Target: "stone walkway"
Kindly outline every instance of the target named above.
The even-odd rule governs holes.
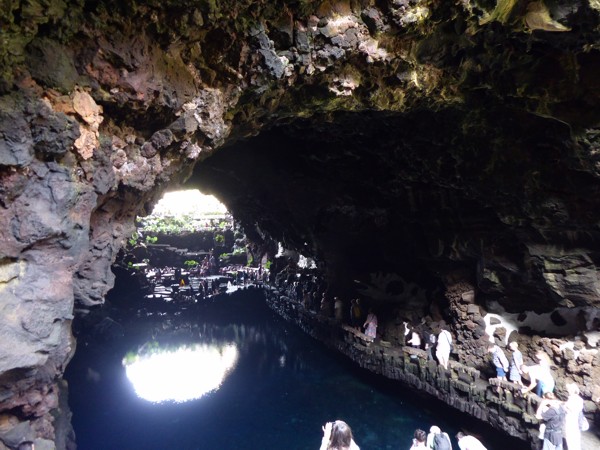
[[[600,450],[600,429],[591,427],[587,432],[582,432],[582,450]]]
[[[484,421],[510,435],[531,443],[531,449],[541,448],[541,441],[537,438],[539,422],[535,414],[541,398],[532,393],[521,394],[520,388],[513,383],[494,379],[486,380],[481,378],[479,370],[464,365],[456,361],[450,361],[449,370],[445,370],[434,361],[428,361],[424,350],[407,347],[394,347],[388,342],[377,340],[372,342],[361,332],[305,309],[303,305],[282,295],[275,289],[267,289],[267,304],[284,318],[295,323],[308,334],[321,341],[327,346],[341,352],[360,366],[370,371],[401,382],[433,396],[453,407],[476,418]],[[600,450],[600,439],[596,429],[583,433],[582,450]]]

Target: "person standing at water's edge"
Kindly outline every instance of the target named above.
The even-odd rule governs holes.
[[[411,445],[410,450],[416,450],[423,449],[427,448],[426,443],[427,435],[425,431],[420,429],[416,429],[418,430],[415,430],[414,435],[412,446]]]
[[[478,439],[473,436],[465,434],[459,431],[456,436],[460,450],[488,450]]]
[[[427,437],[427,447],[434,450],[452,450],[452,444],[449,436],[446,432],[442,432],[440,428],[434,425],[430,427],[430,432]]]
[[[354,442],[351,429],[347,423],[337,419],[335,422],[328,422],[322,427],[323,431],[323,436],[321,445],[319,450],[360,450],[359,446]]]

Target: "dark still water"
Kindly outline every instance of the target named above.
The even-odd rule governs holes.
[[[449,433],[456,448],[455,433],[461,429],[479,435],[490,450],[530,448],[525,443],[505,438],[486,427],[469,421],[444,405],[418,397],[394,384],[358,369],[348,361],[325,349],[294,326],[283,321],[266,306],[260,291],[246,290],[179,310],[172,305],[147,305],[142,309],[111,311],[111,316],[122,326],[122,330],[108,319],[92,331],[80,326],[77,352],[67,371],[72,418],[79,450],[240,449],[251,450],[274,449],[301,450],[318,449],[322,435],[321,426],[327,421],[342,419],[349,423],[362,450],[409,449],[414,429],[437,425]]]

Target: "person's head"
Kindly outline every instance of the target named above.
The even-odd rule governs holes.
[[[517,350],[518,346],[518,345],[517,341],[513,341],[509,343],[509,348],[513,351]]]
[[[341,420],[336,420],[332,425],[331,435],[330,439],[329,448],[332,449],[338,449],[349,448],[351,444],[353,437],[351,429],[347,423]]]
[[[459,431],[456,435],[456,438],[459,442],[463,437],[467,436],[464,433]]]
[[[580,394],[580,390],[577,384],[572,382],[566,384],[566,389],[569,395],[578,395]]]
[[[488,352],[491,353],[495,350],[495,346],[496,347],[494,343],[489,343],[487,347]]]
[[[537,361],[541,364],[543,365],[547,365],[549,366],[551,362],[550,357],[543,351],[538,351],[535,356]]]
[[[430,431],[430,433],[434,434],[438,434],[441,433],[441,429],[437,426],[433,425],[435,426],[431,426]]]
[[[421,429],[416,429],[414,433],[414,437],[416,441],[424,443],[426,441],[427,437],[427,435],[425,431]]]

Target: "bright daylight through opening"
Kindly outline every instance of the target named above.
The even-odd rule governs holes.
[[[157,203],[152,212],[153,215],[168,215],[175,216],[199,214],[206,215],[222,215],[228,212],[226,207],[214,196],[201,193],[198,189],[186,190],[169,192],[165,194],[161,200]]]

